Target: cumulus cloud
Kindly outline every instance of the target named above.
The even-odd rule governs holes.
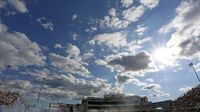
[[[101,59],[96,59],[94,62],[98,65],[106,65],[107,63],[107,62]]]
[[[116,9],[113,10],[113,8],[109,10],[109,16],[105,16],[104,18],[100,20],[100,28],[105,28],[118,29],[122,29],[128,27],[128,25],[131,23],[127,21],[119,18],[116,14]]]
[[[93,54],[93,49],[86,51],[83,55],[83,59],[87,60],[86,59],[94,58],[95,56],[94,52]]]
[[[126,33],[120,32],[115,32],[113,33],[109,33],[99,34],[93,37],[89,42],[89,44],[93,45],[98,44],[103,44],[109,47],[109,48],[118,47],[124,47],[122,46],[126,45],[127,41],[126,40]]]
[[[28,10],[25,4],[22,0],[8,0],[9,5],[10,5],[15,8],[18,12],[24,13],[28,12]]]
[[[52,65],[57,68],[68,73],[75,74],[77,74],[85,77],[89,77],[90,72],[89,71],[85,66],[88,65],[86,62],[83,62],[95,54],[91,53],[93,52],[89,52],[83,53],[83,56],[79,54],[81,53],[79,48],[77,46],[70,43],[69,43],[65,46],[58,44],[56,44],[55,48],[59,48],[66,52],[65,56],[63,56],[53,53],[49,53],[49,58],[51,62]]]
[[[148,96],[152,97],[156,97],[169,96],[169,93],[167,93],[161,90],[161,86],[158,84],[150,82],[152,83],[149,83],[143,82],[140,80],[135,76],[130,74],[124,73],[119,73],[116,78],[117,80],[117,85],[121,85],[119,86],[123,88],[120,89],[123,89],[124,85],[124,84],[128,84],[130,83],[135,85],[142,88],[140,89],[146,91],[150,92],[150,95]]]
[[[35,91],[39,91],[40,86],[37,85],[43,85],[43,89],[42,93],[48,95],[52,95],[53,93],[53,97],[58,98],[65,98],[69,99],[76,98],[82,98],[86,96],[97,95],[100,93],[98,92],[109,92],[111,86],[110,85],[106,80],[97,78],[93,79],[77,78],[74,75],[70,74],[58,74],[52,71],[47,70],[49,69],[37,70],[37,69],[33,71],[31,70],[26,71],[26,74],[29,74],[34,77],[33,83],[35,84]]]
[[[56,98],[55,97],[59,99],[66,98],[64,99],[76,98],[78,96],[76,92],[75,91],[65,90],[57,88],[52,88],[44,87],[43,92],[42,90],[42,94],[47,95],[52,95],[52,94],[54,95],[52,97]]]
[[[123,7],[127,8],[133,4],[134,0],[123,0],[119,1],[121,2]]]
[[[125,75],[119,75],[118,74],[117,79],[120,84],[126,83],[128,79],[129,79],[131,78]]]
[[[90,28],[85,29],[85,32],[90,32],[91,33],[99,29],[95,26],[91,26]]]
[[[63,94],[65,94],[71,97],[74,97],[78,95],[85,96],[96,95],[100,92],[109,92],[110,87],[111,87],[109,83],[106,80],[98,78],[92,79],[87,79],[89,80],[77,78],[72,75],[68,74],[69,75],[64,75],[60,74],[62,75],[49,75],[49,77],[52,77],[47,79],[40,81],[42,80],[38,80],[35,82],[45,85],[47,89],[52,90],[59,90],[54,92],[57,93],[60,91]],[[68,91],[72,91],[70,92],[74,94],[70,94],[72,95],[67,94]],[[46,91],[47,93],[49,92],[47,91]]]
[[[20,89],[25,90],[32,89],[33,85],[30,81],[25,80],[21,80],[17,79],[18,80],[7,80],[5,83],[5,85],[10,87],[11,88]]]
[[[139,0],[141,4],[142,4],[146,7],[147,7],[151,9],[155,7],[159,4],[159,0]]]
[[[148,82],[153,82],[155,81],[151,78],[145,80]]]
[[[123,29],[129,27],[127,26],[133,22],[139,21],[138,20],[144,13],[146,9],[145,8],[143,5],[139,5],[141,6],[135,7],[134,6],[120,12],[120,14],[117,14],[116,9],[112,8],[108,11],[108,16],[106,16],[102,19],[100,21],[100,27],[103,28],[119,29]],[[122,15],[122,17],[120,16],[117,15]]]
[[[7,32],[8,28],[7,26],[1,23],[0,24],[0,32]]]
[[[148,27],[146,27],[142,25],[138,25],[136,30],[135,31],[137,34],[138,35],[140,36],[144,34],[143,33],[147,30]]]
[[[21,102],[22,101],[25,101],[26,105],[29,105],[34,103],[36,102],[34,102],[38,95],[39,88],[36,88],[38,87],[34,85],[33,82],[26,80],[14,79],[12,80],[8,79],[10,80],[6,80],[4,83],[4,85],[6,85],[5,89],[4,87],[5,90],[14,91],[18,93],[22,96],[22,99],[19,101],[22,103],[19,104],[23,103]],[[42,94],[41,98],[42,100],[44,96]],[[14,109],[13,111],[15,111]]]
[[[178,90],[181,92],[185,92],[184,93],[192,89],[192,87],[182,87]]]
[[[170,48],[174,55],[178,58],[184,58],[189,59],[197,57],[197,59],[200,55],[200,43],[199,45],[200,41],[200,21],[199,23],[200,16],[200,12],[197,10],[200,10],[199,4],[200,6],[200,1],[196,0],[185,0],[181,2],[181,4],[177,7],[176,11],[176,15],[174,19],[168,24],[162,27],[159,31],[159,32],[164,34],[169,32],[174,31],[171,36],[170,40],[167,42],[167,46]]]
[[[194,67],[196,71],[200,71],[200,63],[198,63],[194,65]]]
[[[109,61],[108,64],[114,66],[118,65],[123,67],[124,69],[124,71],[138,71],[146,69],[149,67],[149,63],[151,63],[150,57],[147,53],[143,52],[139,53],[135,55],[131,55],[123,56],[119,58],[114,59]]]
[[[145,90],[152,90],[156,91],[160,89],[161,88],[160,85],[156,84],[150,84],[146,85],[142,88]]]
[[[54,27],[53,23],[44,17],[40,17],[42,18],[37,18],[37,22],[45,29],[52,31],[55,29],[52,27]]]
[[[73,45],[71,44],[72,43],[68,44],[66,48],[66,52],[71,56],[79,56],[80,54],[80,50],[77,46]]]
[[[110,10],[109,8],[108,15],[114,17],[118,14],[116,14],[116,9],[115,8],[111,8]]]
[[[58,43],[57,42],[54,46],[54,48],[57,48],[65,50],[65,51],[68,55],[68,56],[73,57],[77,57],[82,58],[78,56],[80,56],[80,50],[77,46],[70,43],[65,46],[62,45]],[[86,54],[85,53],[85,55],[86,55]]]
[[[79,35],[76,33],[74,33],[71,35],[73,40],[77,40],[77,39]]]
[[[27,13],[28,11],[28,10],[24,1],[20,0],[1,0],[0,3],[0,8],[7,9],[9,9],[8,12],[11,10],[12,11],[13,10],[20,13]],[[15,14],[15,12],[12,13]]]
[[[42,51],[38,44],[34,42],[31,41],[25,34],[18,32],[8,32],[7,29],[8,29],[5,25],[1,23],[0,26],[1,29],[0,34],[0,55],[1,60],[0,61],[0,70],[5,69],[7,65],[9,65],[13,67],[23,66],[32,65],[44,65],[45,57],[42,53]]]
[[[54,53],[50,53],[49,56],[49,60],[50,58],[51,63],[53,66],[65,71],[66,72],[70,73],[77,74],[81,75],[85,77],[89,74],[90,74],[89,70],[86,68],[85,68],[83,64],[85,63],[80,60],[82,59],[78,59],[70,57],[66,57],[55,54]]]
[[[145,11],[145,7],[141,5],[137,7],[132,7],[126,10],[125,10],[122,12],[123,18],[127,20],[128,21],[134,22],[138,21],[139,18],[143,15]]]
[[[54,48],[63,48],[63,46],[61,44],[57,43],[54,45]]]
[[[135,80],[132,80],[137,82],[136,85],[141,86],[142,86],[142,90],[146,90],[150,92],[152,94],[148,95],[153,98],[159,98],[165,96],[165,97],[170,95],[170,94],[162,90],[161,91],[161,87],[160,84],[152,83],[148,83],[138,81],[140,80],[133,79]],[[133,83],[135,83],[134,81]]]
[[[136,6],[132,5],[134,1],[135,0],[121,0],[122,6],[126,9],[121,10],[117,10],[114,8],[109,9],[108,11],[108,15],[104,16],[99,22],[100,24],[100,28],[104,28],[115,29],[122,29],[126,28],[132,23],[138,21],[141,16],[149,9],[151,9],[157,6],[159,2],[159,0],[140,0],[139,2],[140,4]]]
[[[142,39],[137,40],[133,40],[126,44],[124,50],[126,50],[128,52],[130,53],[128,54],[133,53],[137,53],[135,52],[140,51],[138,50],[142,48],[144,44],[149,42],[153,39],[151,37],[147,37]]]
[[[154,93],[150,95],[151,98],[155,98],[166,97],[170,96],[170,94],[162,91],[158,91],[157,93]]]

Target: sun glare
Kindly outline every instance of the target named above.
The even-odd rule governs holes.
[[[161,47],[156,49],[155,50],[153,53],[153,59],[157,62],[164,65],[172,65],[174,61],[174,58],[171,50],[170,49],[170,48],[165,47]]]

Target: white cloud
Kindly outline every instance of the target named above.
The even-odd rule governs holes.
[[[65,50],[66,53],[68,53],[68,56],[71,57],[76,58],[74,57],[78,58],[82,58],[80,57],[80,53],[81,53],[79,48],[77,46],[70,43],[68,44],[66,45],[68,46],[64,46],[60,44],[56,44],[55,43],[54,48],[57,48]],[[86,55],[86,54],[85,53],[85,55]]]
[[[76,14],[75,13],[72,17],[72,21],[73,20],[77,19],[78,15]]]
[[[164,34],[168,32],[174,31],[176,32],[172,33],[170,40],[167,42],[167,46],[170,48],[174,55],[178,58],[184,58],[188,59],[195,58],[199,58],[200,54],[200,37],[200,24],[199,20],[200,18],[200,14],[199,10],[200,10],[199,4],[200,6],[200,1],[196,0],[183,0],[176,10],[176,15],[174,19],[168,24],[162,27],[159,31],[159,32]]]
[[[5,85],[9,86],[10,88],[21,89],[25,90],[32,89],[33,85],[30,81],[24,80],[20,80],[16,79],[18,80],[7,80],[5,83]]]
[[[151,78],[145,80],[148,82],[153,82],[155,81]]]
[[[155,7],[159,4],[159,0],[139,0],[141,4],[142,4],[147,7],[151,9]]]
[[[143,44],[150,42],[152,39],[151,37],[147,37],[142,39],[137,40],[133,40],[126,44],[125,48],[123,49],[128,52],[130,53],[128,54],[132,53],[130,54],[134,54],[140,50],[143,46]]]
[[[116,47],[124,47],[122,46],[126,45],[127,41],[126,40],[126,34],[122,32],[115,32],[113,33],[109,33],[99,34],[93,37],[92,40],[89,41],[90,44],[97,44],[95,43],[99,44],[103,44],[109,47],[109,48]]]
[[[61,49],[65,51],[67,54],[66,56],[62,56],[54,53],[50,53],[49,56],[49,60],[50,58],[51,63],[53,66],[59,68],[62,72],[62,70],[68,73],[76,74],[86,77],[88,77],[90,73],[88,69],[84,66],[88,64],[85,62],[84,61],[88,58],[89,58],[94,55],[94,54],[90,52],[86,53],[84,53],[82,57],[80,54],[80,50],[77,46],[70,43],[65,46],[58,44],[56,44],[56,47]]]
[[[55,30],[54,29],[53,27],[54,27],[53,23],[44,17],[40,17],[42,18],[37,18],[37,22],[45,29],[47,29],[51,31]]]
[[[162,91],[158,91],[157,93],[154,93],[150,95],[151,98],[155,98],[166,97],[170,96],[170,94]]]
[[[85,32],[90,32],[91,33],[99,29],[95,26],[91,26],[90,28],[85,29]]]
[[[93,49],[86,51],[83,55],[83,59],[87,60],[86,59],[94,58],[95,56],[94,52],[93,54]]]
[[[31,70],[27,70],[22,74],[28,74],[36,78],[36,80],[49,79],[53,78],[49,76],[50,72],[50,70],[45,68],[41,70],[35,69],[37,70],[33,69]]]
[[[107,63],[107,62],[101,59],[96,59],[94,62],[98,65],[106,65]]]
[[[136,30],[135,31],[137,34],[138,35],[140,36],[144,34],[143,33],[147,30],[148,27],[146,27],[142,25],[138,25]]]
[[[151,9],[157,6],[159,2],[159,0],[140,0],[140,4],[136,6],[132,5],[134,1],[135,0],[121,0],[122,6],[126,8],[121,10],[117,10],[114,8],[112,8],[108,10],[108,15],[104,16],[99,22],[100,26],[100,28],[104,28],[114,29],[114,30],[127,28],[131,23],[138,21],[141,16],[148,10],[146,9]]]
[[[109,8],[108,15],[111,16],[115,17],[117,14],[116,13],[116,9],[115,8],[111,8],[110,10]]]
[[[111,86],[108,82],[108,81],[103,79],[97,78],[91,79],[77,78],[70,74],[56,74],[53,72],[48,71],[44,70],[40,71],[38,70],[35,72],[27,72],[26,74],[32,73],[30,74],[36,78],[32,80],[32,82],[24,80],[7,80],[4,85],[5,85],[10,89],[19,91],[20,95],[21,94],[23,93],[23,97],[24,97],[30,100],[33,97],[34,93],[37,97],[38,92],[40,88],[40,85],[43,85],[42,94],[44,95],[41,95],[41,99],[45,98],[47,96],[51,95],[51,96],[59,99],[60,98],[68,98],[66,99],[80,98],[80,99],[86,96],[99,96],[103,94],[109,93],[111,90],[110,91]],[[44,77],[39,74],[45,75],[43,74],[47,75]],[[40,80],[41,78],[45,78],[44,80]]]
[[[122,89],[121,87],[122,90],[124,86],[124,84],[126,84],[130,83],[135,85],[142,88],[141,89],[141,90],[145,90],[146,92],[146,90],[152,94],[148,95],[151,97],[156,97],[169,96],[169,93],[167,93],[161,90],[161,86],[158,84],[152,83],[148,83],[140,81],[136,76],[130,74],[124,73],[126,74],[122,73],[124,74],[118,74],[116,78],[118,83],[117,84],[117,85],[121,85]]]
[[[82,59],[77,59],[76,57],[74,58],[61,56],[53,53],[50,53],[49,56],[51,62],[53,66],[65,71],[66,72],[76,74],[83,75],[81,76],[87,77],[88,75],[89,74],[90,74],[89,70],[82,65],[85,63],[80,60]]]
[[[80,50],[77,46],[70,44],[68,44],[66,48],[66,52],[71,56],[79,56],[80,54]]]
[[[64,47],[60,44],[58,43],[54,45],[54,48],[62,48]]]
[[[194,67],[196,71],[200,71],[200,63],[198,63],[194,65]]]
[[[28,10],[25,4],[22,0],[8,0],[9,5],[10,5],[15,8],[18,12],[24,13],[28,12]]]
[[[49,88],[47,87],[43,89],[42,94],[53,95],[51,94],[55,95],[52,97],[63,98],[75,98],[77,95],[78,94],[74,91],[67,90],[63,90],[58,88]]]
[[[73,33],[72,36],[73,40],[77,40],[77,39],[79,35],[75,33]]]
[[[122,29],[128,27],[128,25],[131,23],[125,20],[123,20],[116,16],[105,16],[104,18],[100,20],[100,28],[105,28],[118,29]]]
[[[133,4],[134,0],[123,0],[119,1],[121,2],[123,7],[127,8]]]
[[[1,23],[0,24],[0,32],[7,32],[8,29],[7,26]]]
[[[104,92],[102,93],[109,92],[111,87],[111,86],[106,80],[98,78],[92,79],[87,79],[77,78],[70,74],[66,75],[60,74],[62,75],[54,74],[56,75],[52,75],[48,74],[50,78],[46,79],[42,81],[39,80],[35,82],[45,85],[46,89],[47,89],[46,93],[48,94],[51,93],[52,95],[52,92],[58,95],[71,97],[71,98],[79,96],[85,96],[98,95],[99,92]],[[70,93],[67,93],[68,92]]]
[[[137,7],[132,7],[126,10],[124,10],[122,14],[124,19],[128,20],[126,21],[134,22],[138,21],[139,18],[144,14],[145,10],[146,10],[144,6],[141,5]]]
[[[192,87],[182,87],[178,90],[181,92],[185,92],[184,93],[192,89]]]
[[[8,11],[7,13],[11,13],[14,14],[17,12],[9,12],[13,10],[14,10],[20,13],[25,13],[29,12],[24,1],[20,0],[4,0],[6,1],[2,0],[0,2],[0,8],[2,8]]]
[[[147,37],[136,41],[136,43],[138,43],[140,45],[150,41],[152,38],[151,37]]]
[[[0,26],[1,30],[0,35],[0,56],[1,59],[0,64],[0,70],[5,69],[6,66],[9,65],[13,67],[23,66],[32,65],[44,65],[45,56],[43,56],[42,51],[38,44],[29,40],[29,39],[25,34],[18,32],[13,32],[11,33],[7,31],[7,27],[1,23]]]
[[[121,11],[119,15],[122,15],[122,17],[117,15],[116,9],[112,8],[108,11],[108,16],[106,16],[102,19],[100,21],[100,27],[103,28],[119,29],[122,29],[127,28],[130,23],[135,22],[144,14],[145,10],[145,8],[141,5],[137,7],[134,7],[134,6],[122,11]]]

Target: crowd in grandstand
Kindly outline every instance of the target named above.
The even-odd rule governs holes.
[[[171,100],[164,101],[152,103],[151,106],[151,112],[200,112],[200,85],[198,85],[187,92],[182,96],[173,101]]]
[[[197,85],[199,86],[193,88],[186,93],[182,96],[178,98],[174,101],[173,102],[172,106],[174,106],[171,108],[178,109],[200,109],[200,85]]]
[[[8,92],[4,91],[0,91],[0,106],[5,105],[3,106],[8,106],[15,102],[19,97],[19,94],[17,93]]]

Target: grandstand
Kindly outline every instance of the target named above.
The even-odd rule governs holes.
[[[156,102],[151,104],[152,107],[151,112],[200,112],[200,85],[197,85],[199,86],[193,88],[187,92],[182,96],[181,96],[175,100],[174,101],[170,101]]]
[[[178,111],[179,110],[186,110],[186,112],[188,111],[189,112],[193,111],[196,112],[196,111],[200,112],[200,85],[197,85],[199,86],[193,88],[182,96],[178,98],[174,101],[173,102],[172,106],[173,109]]]

